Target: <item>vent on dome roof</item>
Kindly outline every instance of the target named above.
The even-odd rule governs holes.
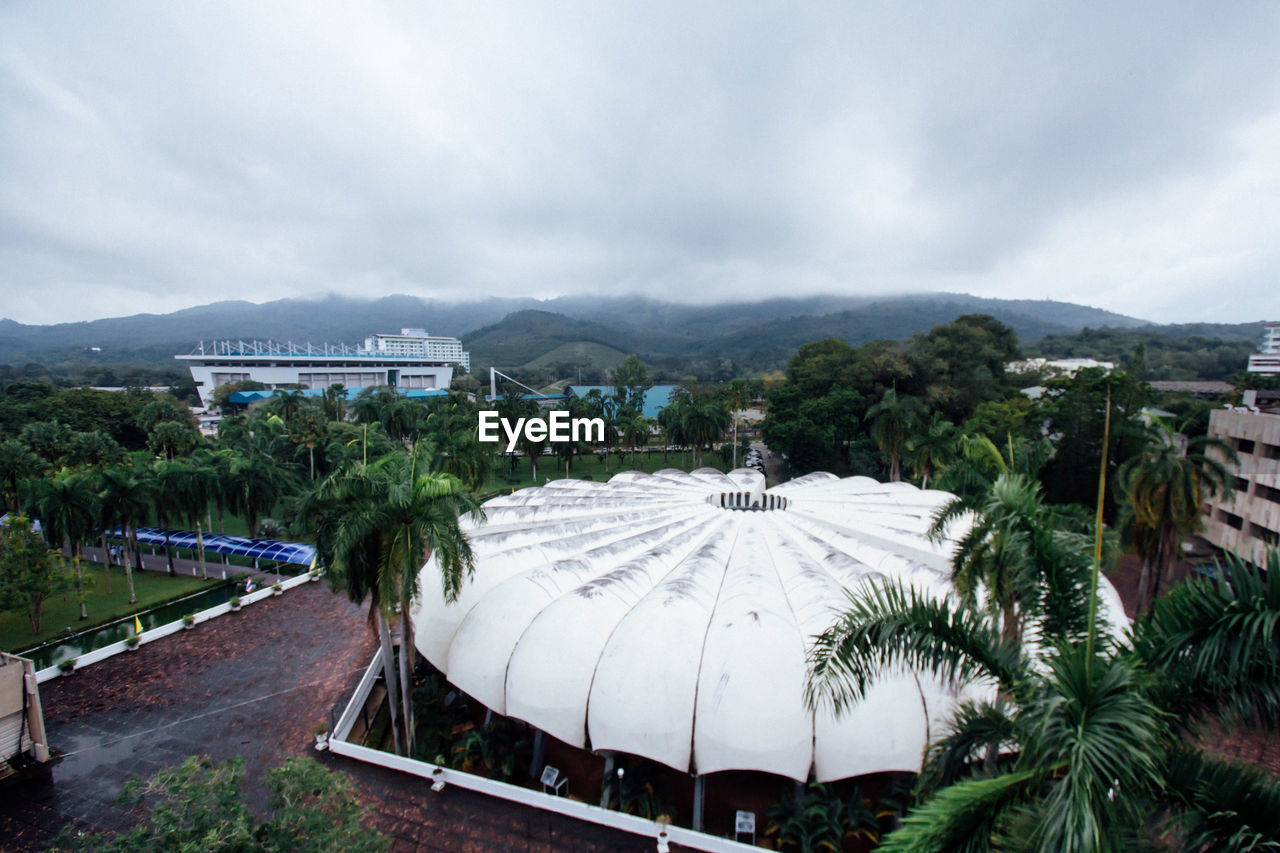
[[[787,503],[786,498],[765,493],[745,492],[725,492],[709,495],[706,501],[714,506],[733,510],[754,511],[762,511],[778,509],[786,509]]]

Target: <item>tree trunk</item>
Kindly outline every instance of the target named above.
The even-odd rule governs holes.
[[[81,567],[78,547],[72,542],[71,547],[73,563],[76,579],[76,583],[77,597],[79,601],[80,613],[79,620],[87,620],[87,609],[83,591]]]
[[[1144,558],[1141,567],[1137,598],[1135,606],[1136,614],[1144,612],[1149,608],[1151,597],[1153,568],[1150,558]]]
[[[389,629],[381,613],[376,597],[371,603],[371,617],[376,619],[384,679],[387,690],[387,699],[390,715],[393,740],[393,748],[396,754],[403,754],[399,732],[399,714],[397,709],[398,681],[395,668],[393,647]]]
[[[532,474],[532,482],[536,485],[537,471],[537,467],[536,456],[531,455],[530,457]]]
[[[111,584],[111,573],[112,561],[110,551],[108,546],[106,533],[104,529],[100,534],[100,541],[103,554],[103,558],[105,575],[105,582],[106,594],[110,595],[112,591]]]
[[[208,578],[201,524],[196,520],[197,542],[201,575],[203,579],[207,580]]]
[[[900,482],[900,454],[896,452],[891,452],[890,455],[891,460],[889,476],[891,482]]]
[[[406,755],[412,757],[415,745],[415,730],[412,700],[412,663],[416,658],[416,651],[412,637],[412,625],[409,618],[409,606],[407,601],[401,601],[401,638],[399,660],[402,709],[402,717],[404,721],[406,749]]]
[[[33,633],[37,634],[41,631],[42,616],[43,598],[39,598],[32,602],[29,611],[29,620]]]
[[[129,526],[126,524],[122,526],[122,535],[123,539],[122,546],[122,562],[125,569],[126,579],[129,591],[129,604],[135,604],[137,600],[134,585],[133,573],[130,565]],[[133,534],[135,549],[136,547],[136,528]],[[135,550],[133,558],[137,560],[141,560]]]
[[[315,478],[314,448],[314,444],[308,444],[310,468],[310,478],[313,482]]]
[[[162,519],[165,532],[164,545],[167,561],[168,574],[171,576],[176,576],[176,571],[174,565],[174,560],[170,540],[169,529],[166,522]]]

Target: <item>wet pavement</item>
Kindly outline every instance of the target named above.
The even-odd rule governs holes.
[[[39,850],[68,822],[87,829],[116,831],[132,825],[137,816],[115,804],[126,779],[148,776],[193,754],[244,758],[251,808],[263,809],[267,794],[255,781],[291,754],[317,754],[327,766],[351,773],[372,811],[371,821],[394,837],[393,850],[651,850],[654,842],[454,788],[435,795],[418,779],[315,751],[310,731],[318,722],[335,720],[373,654],[374,644],[366,627],[365,612],[335,594],[323,582],[309,584],[40,685],[51,747],[63,755],[53,766],[51,782],[21,782],[0,791],[0,850]]]

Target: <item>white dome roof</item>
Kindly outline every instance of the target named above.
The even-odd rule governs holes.
[[[820,781],[888,770],[918,771],[927,737],[958,700],[987,694],[987,688],[957,693],[932,678],[905,672],[878,680],[865,699],[838,719],[805,706],[806,652],[812,636],[827,628],[846,600],[844,590],[873,579],[903,580],[922,590],[947,595],[951,542],[936,545],[925,537],[933,512],[952,495],[904,484],[813,473],[766,491],[760,473],[743,468],[726,475],[710,468],[687,473],[667,469],[652,475],[626,471],[605,483],[562,479],[487,502],[487,521],[469,529],[477,566],[454,605],[444,605],[437,568],[424,567],[422,593],[412,612],[417,647],[451,682],[496,712],[524,720],[569,744],[641,755],[685,771],[760,770],[804,781],[812,768]],[[720,504],[782,505],[786,508],[741,512]]]

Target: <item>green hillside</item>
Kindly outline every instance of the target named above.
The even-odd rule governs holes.
[[[562,344],[523,365],[524,369],[554,369],[559,366],[564,365],[609,369],[616,367],[627,355],[617,349],[596,342],[580,341]]]

